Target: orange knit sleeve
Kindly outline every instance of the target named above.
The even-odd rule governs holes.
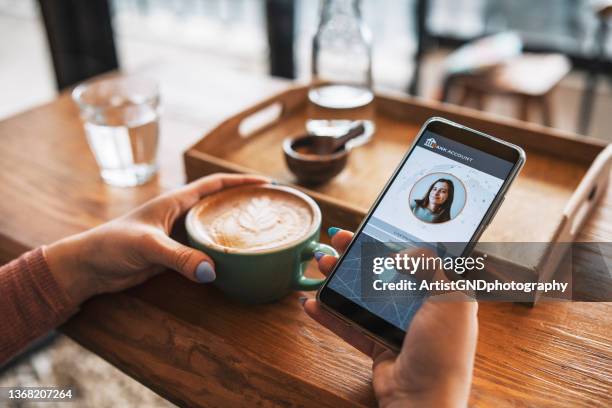
[[[38,248],[25,254],[6,265],[0,267],[0,367],[31,342],[64,322],[70,316],[77,311],[78,307],[58,284],[49,269],[44,253],[44,248]]]

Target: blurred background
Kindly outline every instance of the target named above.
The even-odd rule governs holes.
[[[2,37],[11,39],[0,44],[0,84],[3,91],[0,96],[0,118],[52,99],[58,91],[92,75],[117,67],[129,72],[165,62],[213,66],[217,68],[307,80],[310,76],[311,37],[316,33],[319,14],[319,1],[309,0],[89,0],[86,5],[76,6],[79,2],[63,0],[0,0],[0,27]],[[461,46],[488,35],[511,30],[520,35],[525,53],[559,54],[566,57],[573,69],[567,74],[550,69],[559,80],[551,99],[551,124],[555,127],[608,139],[608,114],[612,108],[609,96],[612,72],[612,41],[606,31],[608,16],[601,13],[611,2],[594,0],[384,0],[362,0],[362,18],[372,33],[374,82],[376,89],[407,92],[426,98],[440,97],[448,57]],[[514,117],[519,110],[512,101],[497,100],[493,96],[482,109]],[[76,50],[97,60],[79,63],[86,68],[73,71],[74,56],[67,56],[65,50]],[[537,74],[548,78],[546,70]],[[466,102],[460,97],[455,103]]]
[[[612,15],[612,1],[573,0],[362,0],[361,17],[372,33],[372,59],[374,86],[376,90],[440,100],[611,141],[612,115],[612,40],[608,28]],[[193,79],[207,72],[200,67],[214,67],[215,72],[243,72],[252,75],[269,75],[302,81],[310,80],[312,39],[317,30],[321,3],[311,0],[0,0],[0,120],[53,99],[62,91],[91,76],[119,68],[127,73],[171,63],[193,68]],[[86,396],[82,406],[107,406],[128,405],[165,406],[169,404],[64,337],[52,337],[52,346],[29,354],[0,372],[0,385],[72,384]],[[510,41],[482,42],[483,38],[509,31],[520,40],[520,46]],[[482,69],[491,67],[491,55],[497,70]]]

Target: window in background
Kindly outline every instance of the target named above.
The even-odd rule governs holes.
[[[181,56],[205,54],[207,59],[223,67],[262,73],[267,73],[268,61],[264,0],[112,0],[114,15],[113,21],[120,62],[123,68],[136,68],[148,63]],[[362,7],[364,20],[373,32],[374,54],[374,82],[380,86],[402,90],[410,79],[412,68],[411,62],[415,47],[414,36],[413,10],[414,0],[363,0]],[[310,57],[312,37],[316,31],[319,15],[319,0],[295,0],[295,48],[296,76],[306,81],[310,75]]]
[[[0,65],[0,118],[6,117],[35,105],[49,101],[56,95],[54,74],[47,47],[47,41],[44,26],[40,20],[38,7],[35,0],[0,0]]]
[[[114,7],[114,29],[122,66],[128,69],[166,58],[176,58],[180,55],[206,53],[207,60],[224,67],[263,73],[267,73],[268,61],[265,10],[265,0],[111,0]],[[567,53],[588,63],[594,48],[593,39],[597,23],[590,0],[543,0],[535,2],[528,0],[428,0],[427,29],[428,33],[443,44],[457,44],[483,35],[506,30],[516,30],[522,35],[528,48]],[[374,81],[376,86],[390,89],[405,90],[414,70],[413,58],[416,48],[415,8],[419,0],[362,0],[363,19],[373,33]],[[318,24],[320,2],[316,0],[295,0],[295,47],[296,77],[308,80],[310,73],[311,41]],[[612,48],[612,41],[608,41],[608,49]]]
[[[591,58],[595,47],[594,34],[598,24],[593,7],[596,2],[588,0],[429,0],[430,8],[427,26],[430,33],[436,37],[460,41],[464,41],[479,36],[507,30],[514,30],[520,33],[528,48],[566,53],[576,58]],[[609,37],[607,43],[608,55],[612,55],[612,41]]]
[[[426,61],[422,82],[423,96],[433,96],[432,90],[440,85],[436,72],[447,51],[477,36],[509,29],[516,30],[525,38],[527,48],[570,53],[575,67],[589,67],[594,58],[594,34],[597,24],[590,0],[362,0],[363,19],[373,33],[373,70],[375,87],[400,91],[405,91],[414,71],[414,54],[417,47],[415,14],[418,4],[428,3],[427,31],[434,40],[427,43],[433,52],[437,43],[450,46]],[[265,0],[108,0],[112,6],[115,41],[121,67],[129,72],[167,62],[189,66],[191,62],[208,65],[213,68],[237,70],[263,74],[268,73],[268,50],[266,29]],[[15,40],[0,43],[0,82],[6,84],[0,97],[0,117],[52,98],[56,94],[44,29],[39,16],[37,0],[0,0],[0,32]],[[320,2],[316,0],[295,0],[295,63],[297,77],[306,81],[310,76],[311,39],[317,28]],[[580,73],[573,82],[576,94],[584,87],[584,76]],[[601,81],[597,88],[598,94],[608,98],[606,82]],[[608,63],[612,64],[612,35],[607,38]],[[605,113],[604,105],[597,103],[595,109]],[[29,92],[20,92],[26,86]]]
[[[267,44],[263,3],[259,0],[111,0],[113,7],[113,22],[120,61],[123,68],[134,69],[146,64],[181,58],[200,57],[213,64],[223,67],[265,73],[267,68]]]

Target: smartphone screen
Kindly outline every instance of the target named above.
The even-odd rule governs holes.
[[[319,299],[325,305],[383,338],[395,337],[396,342],[409,323],[421,303],[421,298],[395,298],[370,300],[362,298],[360,264],[362,244],[376,242],[388,243],[392,242],[413,243],[436,246],[440,243],[457,243],[444,249],[447,256],[462,256],[493,216],[507,185],[524,160],[522,150],[501,143],[488,136],[457,128],[448,122],[433,121],[437,126],[429,125],[424,128],[372,209],[330,277],[319,293]]]

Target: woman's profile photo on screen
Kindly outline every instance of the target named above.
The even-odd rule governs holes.
[[[454,219],[461,211],[465,205],[466,197],[466,191],[464,185],[457,177],[447,173],[431,173],[418,180],[412,188],[409,196],[410,208],[414,216],[420,220],[427,223],[443,223]]]

